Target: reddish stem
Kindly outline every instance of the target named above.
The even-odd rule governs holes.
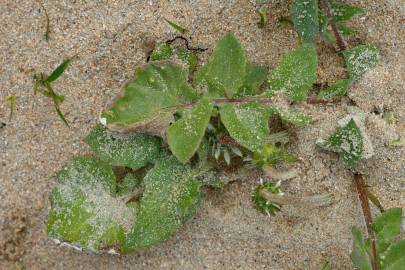
[[[367,195],[367,190],[366,192],[365,185],[363,175],[358,173],[354,173],[354,179],[356,186],[361,205],[367,228],[368,234],[370,238],[371,242],[371,265],[373,270],[378,270],[375,235],[373,230],[371,226],[373,222],[372,216]]]
[[[331,13],[329,6],[328,0],[321,0],[320,2],[323,10],[325,13],[328,19],[328,22],[331,27],[335,37],[337,45],[338,45],[339,51],[343,51],[346,49],[346,45],[342,37],[339,32],[335,23],[333,19],[333,15]]]

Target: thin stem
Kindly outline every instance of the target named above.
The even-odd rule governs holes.
[[[356,187],[361,204],[361,205],[367,228],[368,234],[371,240],[371,265],[373,270],[378,270],[377,258],[376,249],[376,244],[375,235],[371,225],[373,222],[366,190],[363,175],[358,173],[354,173],[354,179],[356,186]]]
[[[345,50],[346,49],[346,45],[342,37],[339,32],[335,23],[333,19],[333,15],[331,13],[329,6],[328,0],[321,0],[320,2],[323,10],[325,13],[328,19],[328,22],[331,27],[333,32],[336,39],[337,44],[340,52]]]

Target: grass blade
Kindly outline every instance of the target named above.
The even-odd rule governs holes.
[[[9,100],[10,104],[10,111],[9,118],[9,122],[11,122],[13,114],[14,114],[14,107],[15,99],[14,95],[12,95],[6,100]]]
[[[65,59],[62,64],[59,65],[45,80],[45,82],[49,83],[54,81],[60,77],[66,69],[68,66],[70,62],[70,61],[69,57],[68,59]]]
[[[186,33],[189,30],[187,29],[182,27],[176,24],[176,23],[165,18],[163,19],[173,28],[182,34]]]
[[[58,115],[67,127],[70,127],[68,122],[64,116],[64,115],[57,104],[55,104],[55,107],[54,105],[56,111]]]

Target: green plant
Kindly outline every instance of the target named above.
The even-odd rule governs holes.
[[[285,151],[284,144],[289,141],[284,130],[270,134],[269,119],[276,116],[284,124],[302,126],[309,124],[310,117],[289,107],[288,102],[318,103],[319,99],[308,98],[310,91],[317,78],[317,53],[314,41],[321,29],[334,25],[335,21],[345,20],[353,15],[346,15],[341,19],[339,14],[353,14],[352,7],[330,2],[340,8],[332,19],[327,11],[328,23],[320,22],[324,15],[319,9],[318,1],[293,2],[292,16],[295,27],[301,39],[299,45],[281,59],[279,64],[268,75],[266,69],[249,62],[241,45],[233,34],[228,33],[217,43],[208,62],[198,68],[197,50],[189,47],[186,38],[185,46],[175,45],[173,40],[159,44],[151,54],[148,65],[135,70],[134,78],[124,85],[123,92],[112,105],[101,113],[100,124],[94,128],[85,140],[94,152],[94,156],[79,157],[58,173],[58,183],[50,195],[51,207],[48,220],[48,232],[50,236],[92,250],[113,250],[124,253],[159,243],[168,238],[197,211],[205,186],[222,188],[226,182],[221,174],[228,168],[236,169],[252,166],[268,168],[285,161],[293,162],[299,159]],[[361,45],[352,49],[343,49],[348,77],[319,94],[320,101],[328,103],[327,99],[344,95],[351,83],[377,64],[378,52],[373,45]],[[342,153],[344,163],[351,170],[363,155],[363,135],[354,118],[350,118],[336,134],[318,143],[321,148]],[[255,190],[253,201],[260,211],[274,213],[285,203],[300,205],[314,204],[319,205],[329,204],[333,199],[331,195],[299,198],[283,195],[278,184],[263,182]],[[47,94],[55,100],[59,96],[49,87],[50,80],[56,76],[40,76],[40,85],[47,87]],[[181,32],[185,29],[169,21],[170,25]],[[370,241],[371,251],[374,244]]]

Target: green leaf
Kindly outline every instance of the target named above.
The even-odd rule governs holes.
[[[266,78],[268,73],[266,68],[261,67],[257,65],[251,64],[247,64],[246,67],[246,75],[242,86],[238,91],[237,95],[240,96],[250,96],[257,95],[261,84],[265,81]]]
[[[188,70],[190,74],[196,67],[198,60],[198,58],[195,52],[191,51],[186,48],[180,46],[176,46],[165,42],[160,44],[153,50],[150,60],[155,61],[159,61],[173,59],[176,57],[186,64],[187,66],[188,64]]]
[[[294,0],[293,3],[291,12],[294,25],[295,29],[305,42],[313,42],[317,34],[319,29],[318,8],[318,0]]]
[[[228,33],[217,43],[209,62],[203,67],[203,71],[201,71],[199,76],[209,85],[209,90],[213,96],[222,96],[226,95],[228,98],[232,98],[243,84],[246,71],[246,60],[244,51],[240,43],[232,33]]]
[[[131,173],[127,173],[117,186],[117,195],[121,196],[133,193],[136,189],[140,189],[142,180],[141,177],[138,177]]]
[[[405,239],[399,241],[394,244],[389,248],[385,257],[384,264],[384,270],[402,270],[404,269],[405,261]]]
[[[267,15],[268,11],[264,6],[260,8],[257,12],[260,17],[260,19],[258,23],[257,24],[260,29],[264,28],[268,21],[268,17]]]
[[[344,96],[347,92],[347,90],[351,83],[351,81],[347,79],[343,79],[330,86],[326,89],[322,90],[318,95],[319,98],[329,99],[331,98]]]
[[[317,59],[317,53],[314,44],[306,43],[284,56],[281,62],[272,73],[269,81],[270,87],[269,89],[271,93],[278,91],[282,91],[286,93],[289,98],[295,101],[301,101],[305,99],[314,82],[316,81]]]
[[[351,19],[353,16],[358,15],[364,13],[364,11],[362,8],[342,3],[338,3],[338,2],[331,0],[333,1],[328,1],[330,2],[330,6],[331,14],[333,15],[333,19],[335,22],[344,21]]]
[[[173,28],[182,34],[186,33],[188,31],[187,29],[180,26],[174,22],[169,20],[165,18],[164,20]]]
[[[125,85],[123,95],[107,110],[103,112],[101,116],[111,130],[119,130],[138,129],[138,131],[146,131],[153,134],[165,129],[173,119],[172,114],[177,110],[179,105],[192,102],[197,98],[197,93],[188,85],[187,80],[188,74],[179,66],[168,64],[159,65],[153,64],[144,69],[138,69],[136,72],[136,78]]]
[[[193,216],[198,207],[201,194],[200,189],[201,184],[192,178],[189,166],[180,164],[175,157],[171,157],[158,161],[154,168],[149,171],[144,179],[145,187],[145,191],[140,203],[139,213],[137,215],[135,224],[131,232],[129,233],[122,251],[129,252],[135,249],[152,245],[162,241],[171,236],[178,227]]]
[[[254,164],[261,166],[266,165],[274,165],[280,163],[284,161],[290,162],[294,162],[299,161],[297,157],[288,153],[284,148],[279,148],[272,144],[267,144],[259,151],[257,151],[253,153],[253,160]]]
[[[135,218],[134,209],[127,207],[125,202],[115,197],[116,187],[116,181],[111,166],[93,157],[81,157],[74,160],[72,164],[68,166],[58,173],[58,184],[52,191],[50,196],[51,208],[48,218],[48,232],[50,236],[85,248],[94,249],[102,249],[113,246],[118,246],[124,241],[125,233],[130,231]]]
[[[337,27],[339,31],[342,35],[348,36],[353,34],[354,32],[355,34],[355,29],[346,25],[343,23],[337,23]]]
[[[344,163],[347,167],[352,168],[360,158],[362,154],[363,150],[363,140],[362,135],[360,130],[352,118],[344,127],[340,128],[331,136],[326,140],[321,140],[317,141],[317,145],[322,148],[326,150],[335,151],[333,152],[341,153]]]
[[[376,243],[377,253],[384,253],[391,243],[400,232],[401,228],[402,216],[402,208],[392,208],[387,210],[376,218],[371,226],[376,233]]]
[[[253,102],[251,103],[245,104],[238,106],[234,106],[230,104],[225,104],[220,107],[220,119],[228,131],[232,138],[233,138],[241,145],[252,151],[260,150],[266,143],[269,135],[269,129],[268,122],[269,114],[268,110],[258,103]]]
[[[159,138],[143,134],[138,134],[122,135],[109,133],[105,127],[101,125],[97,125],[85,139],[85,142],[89,145],[99,158],[115,166],[125,166],[136,170],[146,165],[150,162],[154,162],[161,154],[161,150],[162,140]]]
[[[9,122],[11,122],[14,112],[15,96],[13,95],[10,96],[6,99],[9,100],[10,104]]]
[[[49,83],[55,81],[57,79],[61,76],[68,66],[70,62],[70,59],[67,59],[63,61],[63,63],[58,66],[45,80],[45,81]]]
[[[180,119],[170,126],[167,131],[167,138],[170,149],[175,156],[183,163],[187,162],[196,152],[203,138],[211,116],[213,105],[208,99],[202,98],[197,104],[195,108],[188,112]]]
[[[282,121],[298,126],[305,126],[309,124],[311,120],[310,116],[295,109],[294,108],[284,107],[273,105],[269,105],[267,106],[270,112],[276,114]]]
[[[356,80],[360,78],[364,74],[371,69],[375,67],[378,63],[379,55],[379,51],[374,45],[370,44],[360,45],[352,49],[348,49],[343,52],[347,69],[348,75],[350,80]]]
[[[364,240],[361,233],[360,229],[356,228],[352,228],[353,242],[354,240],[353,246],[353,250],[351,253],[351,258],[354,264],[358,269],[363,270],[371,270],[370,258],[367,252],[367,248],[366,248]]]

